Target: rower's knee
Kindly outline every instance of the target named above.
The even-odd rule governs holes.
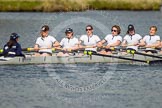
[[[39,56],[52,56],[52,54],[47,53],[43,53]]]
[[[106,54],[106,52],[107,51],[103,50],[98,53],[102,54]]]
[[[69,54],[67,53],[60,52],[56,55],[59,56],[69,56]]]
[[[40,54],[38,53],[36,53],[32,56],[40,56]]]

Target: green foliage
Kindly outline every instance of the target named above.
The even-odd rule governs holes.
[[[41,2],[35,1],[0,1],[0,11],[37,11],[40,4],[43,4]]]
[[[103,10],[160,10],[160,2],[155,2],[151,0],[150,1],[148,0],[147,1],[143,0],[129,1],[131,0],[80,0],[82,1],[74,0],[33,0],[28,1],[26,0],[12,0],[8,1],[4,0],[0,0],[0,11],[33,11],[48,12],[65,11],[83,11],[88,9]]]
[[[137,2],[133,1],[135,2],[130,2],[126,0],[127,1],[122,1],[118,0],[120,1],[114,0],[116,1],[108,0],[102,0],[104,1],[98,0],[92,0],[88,2],[90,6],[90,8],[98,10],[159,10],[160,6],[160,4],[156,2],[154,3],[146,2],[142,1],[144,2]]]

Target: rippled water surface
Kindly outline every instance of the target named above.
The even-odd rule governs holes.
[[[98,63],[91,64],[81,64],[50,64],[28,65],[0,65],[0,108],[162,108],[162,69],[161,65],[155,65],[151,66],[138,64],[134,65]],[[75,30],[75,35],[79,36],[85,33],[85,26],[88,24],[92,24],[95,29],[95,34],[98,34],[102,38],[111,31],[111,25],[117,24],[121,26],[122,30],[121,36],[125,34],[128,24],[131,23],[135,25],[136,31],[142,35],[147,34],[150,26],[153,25],[157,25],[158,29],[158,34],[162,37],[162,14],[158,11],[141,11],[143,12],[135,11],[86,11],[86,12],[52,13],[0,13],[0,28],[1,35],[0,46],[3,47],[3,45],[8,39],[11,32],[17,32],[21,35],[20,42],[22,43],[22,47],[30,47],[34,45],[35,40],[39,35],[40,27],[44,24],[48,24],[51,28],[51,34],[55,36],[59,40],[64,37],[64,28],[71,27]]]
[[[67,108],[71,107],[84,108],[98,108],[102,107],[119,108],[160,108],[162,105],[161,101],[162,99],[162,75],[160,66],[154,66],[154,67],[139,65],[130,65],[104,64],[45,64],[47,65],[42,65],[8,66],[1,66],[0,71],[0,97],[1,95],[0,103],[2,108],[21,108],[19,107],[28,108],[50,108],[54,106],[58,108],[62,108],[63,107]]]

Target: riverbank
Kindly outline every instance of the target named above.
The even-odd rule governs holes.
[[[160,10],[161,0],[138,0],[134,1],[126,0],[0,0],[0,12],[22,12],[26,11],[31,12],[50,12],[69,11],[76,11],[93,10]]]

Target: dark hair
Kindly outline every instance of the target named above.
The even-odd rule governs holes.
[[[42,25],[41,31],[49,31],[49,26],[48,25],[44,25],[43,27]]]
[[[118,36],[121,32],[121,30],[120,26],[116,25],[114,25],[114,27],[113,25],[111,29],[116,28],[117,30]]]
[[[16,41],[11,39],[7,42],[7,45],[10,49],[16,42]]]
[[[153,28],[155,28],[155,31],[157,31],[157,27],[155,26],[151,26],[150,29]]]
[[[93,29],[92,25],[87,25],[86,28],[89,27],[93,30]]]

